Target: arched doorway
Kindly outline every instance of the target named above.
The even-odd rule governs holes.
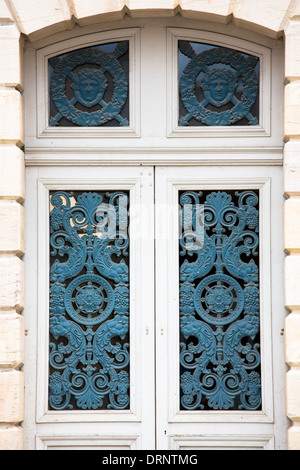
[[[216,26],[177,18],[170,20],[126,20],[101,30],[97,27],[65,34],[64,38],[31,44],[26,53],[26,81],[37,86],[26,87],[27,125],[27,250],[28,300],[27,375],[27,389],[36,391],[27,397],[27,446],[41,448],[129,448],[133,449],[236,448],[284,448],[285,423],[283,402],[275,397],[283,396],[284,370],[282,338],[277,334],[283,321],[281,268],[281,163],[282,159],[281,118],[273,120],[277,100],[280,95],[281,46],[277,42],[242,33],[233,27]],[[113,206],[116,200],[116,226],[119,232],[121,208],[130,221],[125,236],[107,244],[107,223],[96,236],[100,221],[99,206],[105,205],[106,215]],[[209,75],[206,68],[212,68],[210,81],[221,80],[220,69],[231,83],[235,70],[237,95],[232,91],[204,92],[203,75]],[[187,221],[201,242],[196,250],[182,245],[185,228],[181,218],[189,209],[193,213]],[[94,77],[99,82],[101,75],[107,93],[94,91],[93,97],[84,94],[84,82]],[[72,215],[73,208],[84,214],[98,207],[98,218],[89,224]],[[82,254],[80,269],[71,273],[70,258],[76,252]],[[204,96],[192,94],[191,76]],[[101,71],[109,54],[114,65],[107,65],[107,76]],[[76,74],[79,82],[79,92],[71,91]],[[99,106],[102,121],[93,122]],[[120,334],[112,334],[114,321]],[[67,98],[63,95],[68,85],[71,93]],[[199,265],[205,252],[205,269]],[[110,302],[111,290],[118,299]],[[82,71],[87,63],[89,72],[85,75]],[[213,226],[213,214],[220,219]],[[200,224],[195,232],[194,217]]]

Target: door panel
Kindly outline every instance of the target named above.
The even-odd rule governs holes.
[[[25,435],[26,448],[56,448],[73,447],[151,449],[155,448],[154,379],[154,287],[153,282],[154,260],[153,225],[144,224],[142,206],[147,206],[147,218],[152,219],[153,203],[153,168],[98,168],[50,168],[28,168],[27,179],[27,274],[26,351],[26,402]],[[128,194],[128,205],[122,215],[119,195]],[[130,207],[130,225],[126,220]],[[126,299],[129,291],[129,309]]]
[[[200,448],[232,447],[267,448],[284,446],[285,425],[281,430],[279,416],[284,416],[284,404],[272,399],[284,394],[284,384],[278,379],[280,364],[283,378],[283,342],[279,332],[283,326],[282,273],[279,267],[282,261],[281,226],[280,168],[263,168],[243,167],[179,167],[156,167],[156,311],[157,333],[157,449]],[[188,212],[199,195],[204,215],[197,229],[195,241],[201,244],[194,253],[178,240],[182,234],[180,222],[189,223]],[[186,199],[186,206],[179,206],[180,196]],[[191,216],[190,223],[194,231],[195,220]],[[281,354],[279,363],[276,357]]]

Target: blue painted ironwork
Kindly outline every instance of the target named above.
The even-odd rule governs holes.
[[[49,408],[55,410],[78,409],[128,409],[129,401],[129,284],[128,250],[129,242],[127,234],[128,218],[128,194],[122,191],[113,193],[75,192],[56,191],[51,193],[50,236],[50,347]]]
[[[260,312],[259,301],[259,266],[258,257],[259,241],[258,192],[245,190],[240,192],[228,191],[200,192],[186,191],[180,194],[182,236],[180,240],[180,324],[181,342],[180,346],[181,388],[181,408],[188,410],[210,409],[219,410],[256,410],[261,408],[260,360],[259,345]],[[199,229],[195,231],[196,223],[196,208],[200,205],[205,206],[200,225],[203,230],[202,245],[188,242],[199,238]],[[187,219],[190,219],[190,230],[185,230]]]
[[[241,125],[258,125],[258,112],[254,107],[258,101],[258,73],[259,61],[258,57],[241,53],[235,50],[222,47],[211,46],[183,41],[178,41],[179,55],[182,54],[189,59],[182,72],[179,85],[179,94],[181,102],[179,121],[179,126],[186,126],[195,121],[194,125],[220,126]],[[197,54],[193,48],[198,45],[202,51]]]
[[[101,126],[114,120],[116,126],[129,126],[128,117],[123,116],[122,112],[128,99],[128,78],[120,60],[128,51],[129,41],[122,41],[117,44],[112,52],[105,51],[101,45],[78,50],[50,59],[49,66],[53,69],[50,84],[50,96],[53,109],[50,114],[50,126],[62,125],[62,117],[68,121],[68,125],[87,126]],[[106,99],[105,94],[109,87],[110,90]],[[67,85],[69,80],[72,85]]]

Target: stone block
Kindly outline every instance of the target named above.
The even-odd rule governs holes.
[[[5,2],[4,0],[0,1],[0,18],[1,24],[6,24],[13,23],[14,21],[13,16],[10,11]]]
[[[24,41],[23,37],[20,37],[20,32],[14,24],[9,25],[0,25],[0,39],[1,43],[0,54],[0,86],[7,86],[16,87],[22,91],[23,89],[23,51]]]
[[[215,21],[226,23],[231,19],[231,16],[234,11],[234,3],[230,0],[222,1],[224,0],[217,0],[213,2],[209,2],[205,0],[181,0],[180,4],[182,16],[188,18],[199,18],[199,19]]]
[[[284,261],[285,261],[285,306],[291,310],[295,309],[300,308],[300,288],[299,290],[300,282],[300,256],[295,255],[291,256],[287,256]]]
[[[292,82],[285,86],[285,90],[284,117],[284,136],[285,140],[294,137],[300,137],[300,80]]]
[[[23,428],[20,426],[10,425],[6,424],[2,424],[0,427],[0,450],[23,450],[23,434],[24,436]]]
[[[0,369],[0,422],[11,423],[17,423],[23,421],[24,417],[24,375],[22,371],[11,369]]]
[[[300,342],[300,310],[294,311],[288,315],[285,319],[285,349],[286,361],[290,366],[295,365],[300,366],[300,346],[299,348]]]
[[[261,0],[239,0],[236,4],[234,11],[234,23],[240,26],[246,27],[251,30],[259,32],[275,38],[281,35],[284,21],[291,5],[291,0],[264,0],[262,3]]]
[[[15,200],[19,202],[23,202],[25,197],[25,164],[24,153],[17,146],[11,145],[0,145],[0,199]]]
[[[73,11],[80,24],[88,22],[88,18],[95,20],[96,16],[101,22],[101,17],[111,20],[123,17],[127,13],[131,16],[135,17],[136,16],[142,17],[147,16],[150,11],[153,16],[160,16],[164,13],[169,13],[173,16],[177,13],[178,9],[176,8],[181,2],[177,0],[116,0],[113,2],[110,0],[102,0],[100,3],[96,0],[73,0]]]
[[[125,14],[124,8],[125,6],[125,0],[117,0],[113,2],[109,0],[103,0],[100,2],[93,0],[73,0],[73,11],[75,16],[77,20],[80,25],[85,25],[94,23],[97,21],[107,21],[117,19],[121,19]]]
[[[0,201],[0,253],[23,255],[25,251],[25,211],[23,206],[16,202],[6,201]]]
[[[300,450],[300,423],[294,423],[294,425],[289,428],[287,432],[287,438],[288,446],[288,450]]]
[[[300,196],[295,196],[297,197],[292,197],[285,201],[284,206],[284,247],[286,251],[291,252],[300,252]]]
[[[36,40],[44,37],[50,34],[54,34],[71,28],[73,23],[71,10],[69,6],[69,2],[58,0],[37,1],[35,0],[13,0],[12,4],[15,18],[22,33],[28,36],[32,40]]]
[[[20,368],[24,363],[24,317],[16,312],[6,312],[4,313],[0,311],[0,368]]]
[[[16,256],[0,256],[0,287],[1,285],[0,294],[0,310],[14,309],[19,312],[23,309],[24,305],[24,264],[22,260]]]
[[[300,195],[300,140],[291,140],[285,144],[284,149],[283,174],[284,195],[289,196],[296,195],[294,196]]]
[[[286,400],[287,416],[293,421],[300,421],[300,368],[295,367],[289,370],[286,375]]]
[[[167,0],[131,0],[127,0],[126,5],[128,8],[132,17],[144,17],[149,15],[153,17],[166,16],[174,16],[178,11],[181,5],[181,1]]]
[[[15,89],[9,87],[0,89],[0,108],[1,112],[0,117],[0,144],[7,143],[14,143],[21,147],[24,143],[24,118],[23,99],[21,93]]]
[[[300,23],[297,21],[298,30],[291,34],[286,34],[285,39],[285,76],[286,80],[300,79],[300,49],[299,45],[300,41]]]

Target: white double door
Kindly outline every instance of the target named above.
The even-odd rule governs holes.
[[[284,402],[284,373],[283,337],[280,333],[283,327],[284,315],[282,292],[282,274],[283,258],[281,234],[281,167],[209,166],[140,166],[116,167],[29,167],[27,173],[26,221],[27,227],[26,272],[27,288],[25,318],[26,337],[25,348],[25,447],[29,449],[144,449],[148,450],[223,449],[285,449],[286,425]],[[179,192],[184,191],[255,190],[259,191],[260,227],[260,271],[261,305],[260,322],[262,397],[261,409],[257,411],[227,410],[180,410],[179,321],[179,218],[178,203]],[[73,410],[53,411],[48,408],[49,314],[49,192],[54,190],[79,191],[127,190],[130,196],[130,394],[130,407],[126,410]]]

